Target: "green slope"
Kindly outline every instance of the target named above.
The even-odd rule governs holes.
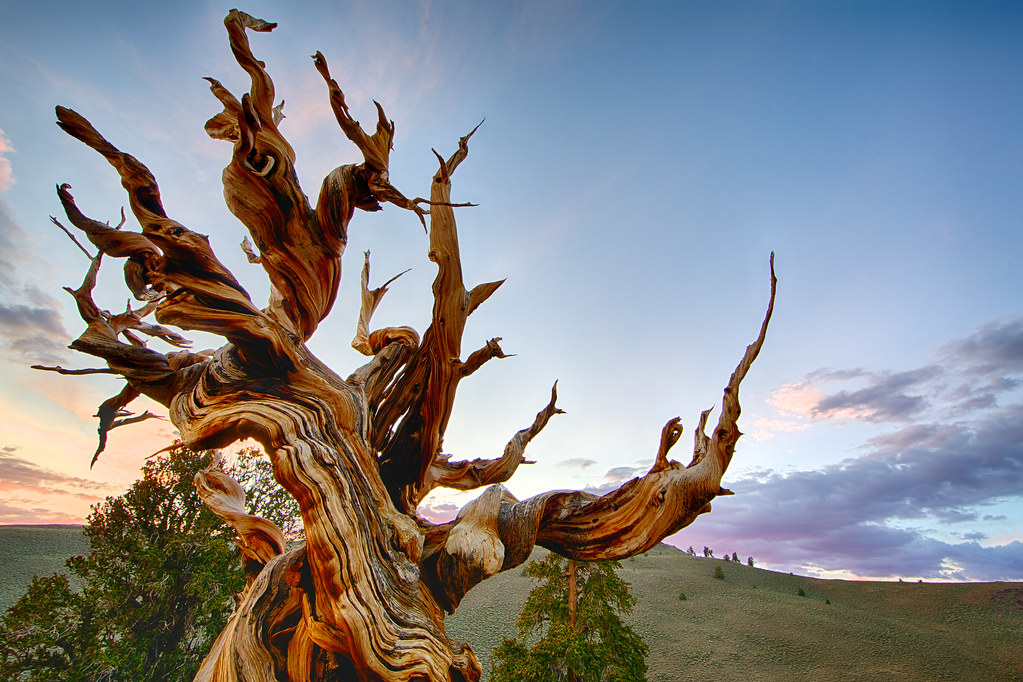
[[[639,601],[630,623],[648,643],[651,682],[682,680],[1023,680],[1023,583],[980,583],[950,584],[829,581],[782,574],[719,560],[692,557],[663,544],[644,555],[623,561],[622,575]],[[0,609],[5,610],[23,593],[33,574],[48,575],[63,569],[64,558],[87,551],[87,544],[78,526],[0,526]],[[446,619],[450,636],[471,643],[487,670],[490,649],[515,632],[515,618],[533,584],[517,568],[484,581],[467,595],[456,613]],[[715,566],[723,569],[724,580],[713,578]]]
[[[639,601],[629,622],[649,645],[649,679],[653,682],[680,680],[1023,680],[1023,585],[1014,583],[925,584],[818,580],[767,571],[721,560],[691,557],[672,547],[661,545],[642,556],[624,561],[622,575]],[[516,569],[494,577],[471,590],[455,614],[448,618],[448,631],[453,637],[471,642],[487,669],[490,648],[515,632],[515,618],[532,584]],[[724,580],[713,577],[715,567],[722,567]],[[677,599],[683,591],[688,599]]]

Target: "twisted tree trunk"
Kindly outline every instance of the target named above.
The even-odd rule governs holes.
[[[277,127],[281,120],[271,79],[249,48],[247,31],[269,32],[276,26],[232,9],[225,21],[235,58],[251,79],[251,89],[240,100],[211,78],[211,90],[225,108],[205,125],[210,136],[233,143],[233,155],[222,177],[227,204],[252,235],[244,244],[251,261],[261,264],[271,283],[270,303],[262,310],[214,255],[206,238],[166,216],[155,179],[141,162],[116,148],[74,111],[57,107],[59,126],[104,156],[119,174],[142,232],[128,232],[85,217],[64,184],[57,191],[69,219],[99,250],[81,287],[71,291],[88,328],[71,346],[107,362],[98,370],[50,369],[64,373],[113,372],[126,378],[125,389],[100,407],[101,452],[107,430],[148,416],[132,417],[125,407],[143,393],[166,406],[185,443],[195,448],[221,447],[247,437],[258,441],[271,458],[276,479],[299,502],[307,537],[305,546],[283,554],[283,536],[269,523],[244,514],[236,484],[214,469],[199,475],[196,482],[207,504],[237,529],[250,578],[234,616],[207,656],[197,680],[353,679],[376,680],[478,680],[481,670],[472,649],[447,637],[443,619],[479,581],[523,563],[537,544],[578,560],[620,559],[648,549],[710,509],[736,445],[739,386],[763,343],[774,300],[773,257],[770,303],[760,331],[725,388],[720,419],[709,437],[704,433],[709,411],[700,416],[692,462],[686,467],[666,456],[681,434],[679,418],[665,425],[655,463],[647,474],[602,497],[574,491],[553,491],[519,502],[502,485],[525,460],[524,448],[556,412],[556,390],[533,424],[514,435],[500,458],[453,462],[441,449],[459,383],[491,359],[504,357],[497,338],[462,359],[461,338],[467,318],[502,282],[465,288],[450,193],[452,174],[468,153],[469,132],[449,159],[439,157],[429,199],[408,199],[387,180],[393,126],[379,105],[375,132],[369,136],[352,117],[321,53],[313,57],[340,127],[363,154],[364,162],[337,168],[324,179],[315,208],[298,185],[294,152]],[[362,308],[353,345],[370,360],[344,379],[311,355],[305,343],[330,311],[337,293],[348,226],[356,208],[379,211],[382,201],[412,211],[429,227],[429,259],[437,264],[432,322],[421,338],[409,327],[370,330],[372,314],[388,286],[370,290],[368,253],[363,270]],[[91,298],[97,270],[103,255],[124,259],[125,283],[144,307],[118,316],[99,309]],[[421,500],[436,486],[485,490],[449,523],[434,525],[416,513]],[[163,325],[218,334],[227,342],[217,351],[189,352],[184,338]],[[183,350],[163,353],[147,348],[139,334],[160,337]],[[141,321],[153,312],[159,325]]]

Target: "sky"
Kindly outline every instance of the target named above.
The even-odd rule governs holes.
[[[545,405],[555,379],[563,410],[528,448],[530,460],[506,486],[520,499],[551,489],[609,490],[650,468],[665,421],[681,415],[686,432],[672,454],[685,462],[700,410],[720,404],[722,388],[759,328],[769,296],[769,253],[775,251],[779,293],[766,344],[741,389],[743,439],[723,484],[734,491],[669,542],[753,558],[758,566],[822,577],[943,580],[1023,580],[1023,125],[1023,6],[1008,2],[601,2],[597,1],[272,3],[259,0],[240,8],[280,26],[249,38],[285,102],[282,130],[296,149],[298,173],[308,195],[334,166],[361,160],[336,125],[310,55],[322,50],[356,118],[371,126],[377,99],[397,125],[389,177],[408,196],[427,196],[435,162],[431,147],[447,156],[466,132],[483,122],[453,180],[453,200],[479,204],[457,210],[466,283],[508,280],[470,320],[463,346],[466,353],[499,336],[507,353],[462,384],[444,449],[458,459],[492,456]],[[48,217],[61,215],[54,185],[66,182],[87,216],[116,223],[126,199],[112,167],[55,126],[54,105],[69,106],[155,172],[170,216],[202,234],[259,303],[267,298],[265,277],[237,248],[245,230],[224,208],[219,178],[231,146],[207,137],[202,124],[222,109],[201,77],[213,75],[239,96],[248,82],[230,55],[222,20],[230,6],[205,3],[56,2],[0,5],[0,523],[81,523],[93,504],[127,489],[147,457],[174,439],[172,424],[151,420],[112,431],[107,449],[92,469],[97,405],[120,389],[112,376],[68,377],[29,369],[31,364],[95,367],[95,360],[65,348],[84,328],[62,286],[78,287],[89,263]],[[309,345],[343,376],[363,363],[349,345],[355,329],[362,251],[371,250],[374,286],[404,270],[373,319],[377,326],[428,323],[434,266],[426,260],[427,238],[414,215],[391,206],[353,220],[339,301]],[[118,266],[107,259],[95,296],[101,306],[118,313],[129,297]],[[446,519],[475,495],[443,491],[428,498],[423,513]],[[197,348],[218,347],[220,339],[187,333]]]

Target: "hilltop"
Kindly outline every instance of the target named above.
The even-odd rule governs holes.
[[[644,554],[622,562],[622,575],[639,601],[629,621],[649,646],[650,682],[733,679],[746,680],[896,679],[901,680],[1023,680],[1023,583],[913,583],[822,580],[774,572],[722,560],[691,557],[673,547],[661,545]],[[0,526],[0,609],[7,609],[24,591],[34,571],[44,576],[63,569],[64,558],[87,551],[88,545],[78,526]],[[471,590],[456,613],[447,618],[448,634],[471,643],[487,670],[490,650],[505,636],[514,636],[516,615],[533,585],[520,568],[497,575]],[[721,567],[725,579],[714,579],[714,568]]]
[[[913,583],[822,580],[779,573],[716,559],[696,558],[663,544],[640,556],[623,561],[621,574],[639,601],[628,621],[649,645],[649,679],[653,682],[681,680],[820,680],[824,679],[973,680],[1023,680],[1023,583]],[[474,588],[447,622],[449,635],[471,642],[487,669],[490,649],[505,636],[514,636],[516,615],[533,584],[517,569],[497,575]],[[721,566],[725,579],[714,579],[714,568]]]

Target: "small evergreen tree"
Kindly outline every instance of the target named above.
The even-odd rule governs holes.
[[[738,562],[740,561],[736,552],[733,552],[731,559],[734,562]]]
[[[0,680],[129,680],[136,681],[190,680],[233,609],[233,595],[244,588],[245,580],[233,531],[201,503],[192,482],[195,472],[208,462],[210,454],[178,449],[145,463],[142,478],[121,495],[95,506],[83,531],[90,543],[90,553],[68,559],[67,565],[77,590],[64,574],[34,579],[26,594],[9,610],[0,623]],[[278,488],[272,478],[259,478],[257,465],[253,465],[254,475],[247,480],[252,490]],[[288,509],[267,504],[255,513],[287,519]]]
[[[518,618],[519,637],[507,640],[493,650],[490,677],[493,682],[552,682],[566,680],[589,682],[645,680],[647,647],[640,636],[621,620],[620,615],[630,613],[635,603],[626,583],[616,573],[621,567],[618,562],[570,562],[555,553],[550,553],[542,561],[534,560],[527,564],[523,573],[540,583],[529,595]],[[572,564],[574,564],[576,607],[571,606]]]
[[[749,556],[747,560],[747,565],[750,567],[754,567],[754,560],[752,556]]]

